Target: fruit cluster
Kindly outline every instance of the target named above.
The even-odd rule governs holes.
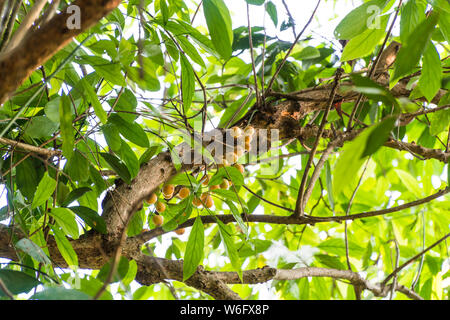
[[[242,155],[251,149],[251,143],[255,130],[253,127],[249,126],[244,130],[238,127],[234,127],[228,130],[228,132],[233,138],[243,140],[245,146],[236,145],[233,152],[226,153],[224,158],[217,161],[217,169],[231,166],[237,169],[242,174],[246,171],[243,165],[237,162]],[[165,184],[161,190],[161,195],[166,201],[158,198],[158,194],[154,191],[145,201],[150,205],[154,205],[156,213],[152,217],[152,222],[158,227],[162,225],[164,220],[161,214],[166,210],[166,205],[169,205],[168,201],[175,197],[176,197],[182,200],[190,196],[192,191],[191,188],[184,186],[176,186],[172,184]],[[211,190],[222,189],[226,190],[232,186],[232,182],[224,177],[221,183],[216,185],[210,185],[207,191],[200,194],[201,196],[193,195],[192,200],[192,204],[196,207],[202,207],[210,209],[214,206],[214,201],[210,193]],[[209,174],[205,173],[200,180],[201,186],[208,187],[211,177]],[[174,231],[179,235],[183,234],[185,232],[184,228],[180,228]]]

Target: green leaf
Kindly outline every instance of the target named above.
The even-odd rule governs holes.
[[[183,268],[183,281],[189,279],[195,272],[198,266],[201,262],[203,257],[204,241],[204,227],[200,217],[198,216],[195,221],[191,230],[187,244],[185,253],[184,257]]]
[[[125,277],[127,276],[129,268],[129,263],[128,259],[122,256],[119,261],[119,262],[116,267],[116,272],[114,277],[113,278],[112,282],[116,282],[120,281]],[[111,260],[109,260],[100,270],[96,278],[101,281],[105,282],[110,272],[111,266]]]
[[[116,152],[120,150],[122,144],[122,140],[120,136],[119,131],[116,126],[112,123],[107,123],[101,127],[101,129],[104,135],[106,141],[108,145],[111,149],[112,151]]]
[[[141,147],[145,148],[149,148],[149,143],[147,135],[143,128],[139,124],[135,122],[131,123],[126,121],[121,117],[116,114],[112,114],[109,118],[110,122],[116,125],[121,135],[130,141]]]
[[[15,295],[22,293],[26,293],[35,287],[42,283],[41,282],[27,274],[23,272],[12,270],[4,269],[0,269],[0,278],[9,292]],[[0,297],[7,296],[0,288]]]
[[[297,60],[305,60],[314,59],[320,57],[320,51],[316,48],[311,46],[307,46],[309,47],[306,47],[299,52],[292,54],[292,58],[296,59]]]
[[[233,216],[241,230],[243,231],[246,236],[247,238],[248,236],[248,230],[247,226],[244,222],[238,209],[231,201],[226,199],[225,201],[229,208]]]
[[[210,186],[213,185],[217,185],[221,183],[222,183],[223,179],[226,178],[232,181],[232,183],[236,186],[240,186],[244,184],[244,180],[243,176],[237,168],[231,167],[221,167],[217,172],[211,179],[208,185]]]
[[[80,59],[76,62],[84,64],[88,64],[93,67],[98,75],[102,77],[113,85],[118,85],[122,87],[126,86],[126,83],[124,77],[121,72],[120,64],[117,62],[113,62],[97,56],[92,56],[84,55],[79,57]]]
[[[231,235],[231,231],[230,231],[229,227],[224,224],[219,220],[217,222],[219,227],[219,231],[222,242],[224,245],[227,256],[229,257],[234,270],[238,273],[238,274],[241,280],[242,278],[242,274],[240,258]]]
[[[358,171],[365,161],[365,156],[364,155],[369,139],[374,131],[375,130],[380,130],[384,132],[385,127],[388,127],[385,121],[366,129],[353,140],[345,144],[338,159],[334,169],[334,175],[333,179],[334,183],[334,196],[338,196],[345,186],[349,185],[355,178]],[[366,153],[369,153],[375,150],[371,145]],[[375,140],[379,143],[381,142],[374,136],[372,136],[371,141]],[[381,125],[383,129],[378,128]]]
[[[32,206],[33,210],[34,209],[46,202],[50,197],[53,193],[55,189],[57,184],[56,180],[55,180],[48,175],[48,172],[46,172],[40,181],[33,199]]]
[[[181,54],[180,58],[181,66],[181,81],[182,95],[184,112],[186,113],[190,108],[195,90],[195,78],[193,70],[191,65],[185,56]]]
[[[355,85],[354,90],[362,93],[369,98],[377,102],[379,101],[383,102],[387,106],[393,106],[399,111],[399,106],[398,102],[389,90],[370,79],[356,74],[353,74],[351,77]]]
[[[394,64],[394,69],[393,80],[390,85],[393,86],[402,77],[407,75],[412,72],[417,65],[429,42],[433,31],[439,19],[439,12],[433,11],[430,16],[418,25],[410,35],[407,40],[400,49]]]
[[[61,207],[66,207],[73,202],[82,196],[87,192],[92,191],[92,189],[88,187],[82,187],[73,190],[69,193],[61,204]]]
[[[165,0],[161,0],[159,1],[160,5],[160,8],[163,19],[164,24],[168,24],[167,23],[169,19],[169,12],[167,4]]]
[[[439,134],[448,128],[448,126],[450,122],[450,109],[445,109],[447,110],[443,110],[435,112],[431,117],[430,122],[431,122],[430,127],[430,134],[434,136]]]
[[[380,20],[380,28],[368,29],[362,33],[352,38],[345,46],[341,57],[341,61],[347,61],[366,56],[372,53],[378,44],[384,37],[386,28],[390,15],[383,15]]]
[[[134,152],[128,144],[124,141],[123,140],[122,145],[120,151],[120,155],[123,162],[125,163],[130,174],[131,179],[135,178],[139,171],[140,166],[139,161],[139,160]]]
[[[314,257],[322,264],[327,267],[340,270],[344,270],[346,269],[343,263],[340,261],[338,256],[334,256],[321,254],[316,254]]]
[[[89,162],[86,158],[79,150],[75,150],[72,156],[65,166],[65,170],[72,180],[77,181],[87,181],[89,177],[86,173],[89,167]]]
[[[422,72],[419,81],[420,90],[428,101],[430,102],[434,97],[439,90],[441,86],[441,80],[442,74],[441,63],[439,55],[434,45],[430,41],[427,46],[423,55],[423,63]]]
[[[197,50],[185,36],[183,35],[184,36],[179,36],[178,35],[177,40],[180,45],[182,49],[194,62],[198,64],[204,68],[206,68],[206,66],[204,62],[202,57],[200,55]],[[181,62],[182,64],[182,68],[184,63],[188,62],[186,58],[183,62],[182,58]],[[191,70],[192,72],[192,66],[188,63]]]
[[[111,154],[102,152],[100,154],[106,161],[112,170],[114,170],[123,180],[129,184],[131,183],[131,177],[129,172],[125,164],[124,164],[115,156]]]
[[[78,239],[79,235],[79,231],[77,223],[75,219],[75,215],[74,214],[70,209],[66,208],[52,208],[50,212],[50,215],[54,218],[58,225],[62,228],[65,233],[69,235],[74,239]]]
[[[244,0],[249,4],[259,6],[263,5],[265,1],[266,0]]]
[[[419,1],[414,0],[410,0],[402,6],[400,24],[400,38],[402,43],[405,43],[412,32],[419,24],[425,17],[425,6]]]
[[[72,113],[72,108],[70,103],[70,99],[66,96],[64,94],[61,98],[59,106],[59,112],[60,132],[63,143],[62,148],[63,155],[68,159],[70,159],[73,153],[74,143],[75,131],[72,125],[73,118]]]
[[[25,133],[26,134],[33,138],[41,138],[48,137],[55,133],[58,128],[58,124],[51,121],[48,117],[44,116],[36,116],[32,118],[31,118],[29,122],[29,124],[26,128]]]
[[[227,59],[231,56],[233,39],[232,23],[229,11],[223,0],[203,0],[203,8],[204,14],[213,45],[223,59]]]
[[[101,233],[105,234],[107,233],[106,224],[103,218],[95,211],[87,207],[83,206],[75,206],[68,208],[71,210],[78,216],[88,225]]]
[[[78,265],[78,258],[76,253],[68,239],[67,239],[65,235],[60,229],[56,227],[52,227],[52,228],[55,238],[56,243],[59,251],[64,259],[67,263],[69,267],[77,267]]]
[[[278,24],[278,18],[276,6],[274,5],[272,1],[268,1],[266,5],[266,10],[275,26],[276,28]]]
[[[90,300],[91,297],[84,293],[80,291],[72,289],[67,289],[63,287],[51,287],[37,293],[30,297],[30,300]]]
[[[30,240],[26,238],[23,238],[16,243],[15,246],[23,251],[29,255],[34,259],[39,262],[45,264],[43,265],[51,264],[51,262],[47,255],[44,252],[39,246]]]
[[[410,173],[400,169],[395,169],[395,171],[399,178],[401,183],[405,185],[406,189],[410,191],[417,197],[421,197],[423,193],[416,178],[411,175]]]
[[[81,88],[82,86],[84,97],[85,95],[86,100],[88,100],[94,109],[94,111],[98,118],[100,119],[101,123],[105,124],[107,121],[107,114],[100,102],[96,93],[91,85],[87,82],[86,78],[82,78],[80,82]]]
[[[376,16],[380,14],[388,1],[386,0],[373,0],[367,2],[356,8],[344,17],[335,29],[334,34],[337,39],[348,40],[364,32],[372,23],[376,23]]]
[[[396,123],[397,117],[393,116],[388,116],[386,118],[373,128],[368,137],[362,156],[363,157],[369,156],[376,152],[387,140],[391,131],[392,131]]]
[[[442,13],[439,20],[440,29],[447,43],[450,43],[450,14],[446,14]]]

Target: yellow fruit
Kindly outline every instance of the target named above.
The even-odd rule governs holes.
[[[244,174],[245,170],[244,166],[241,164],[237,163],[233,165],[233,167],[239,170],[241,174]]]
[[[229,164],[227,160],[225,159],[224,158],[221,162],[221,163],[218,164],[218,167],[219,169],[225,167],[229,166]]]
[[[209,189],[211,190],[215,190],[220,188],[220,186],[218,185],[212,185],[212,187],[211,185]]]
[[[181,188],[178,194],[178,195],[180,199],[184,199],[189,196],[190,192],[190,189],[186,187],[182,187],[184,188]]]
[[[161,226],[163,224],[163,220],[164,220],[162,216],[160,215],[154,215],[152,218],[153,223],[157,226]]]
[[[203,204],[202,203],[201,201],[198,197],[194,197],[193,201],[192,202],[194,206],[199,207]]]
[[[162,202],[158,201],[157,203],[156,201],[155,207],[157,212],[160,213],[164,212],[166,209],[166,205]]]
[[[235,147],[235,153],[237,156],[239,158],[244,155],[245,151],[243,147],[239,145]]]
[[[178,235],[183,235],[185,233],[185,229],[184,228],[180,228],[180,229],[175,230],[175,233]]]
[[[229,181],[225,179],[224,178],[221,184],[220,183],[220,188],[223,189],[228,189],[230,185]]]
[[[245,136],[244,143],[246,144],[250,144],[250,143],[253,139],[252,140],[252,136]]]
[[[233,163],[237,162],[239,158],[237,154],[233,152],[231,152],[226,155],[226,161],[229,163]]]
[[[168,184],[163,187],[162,191],[164,195],[169,195],[173,194],[175,187],[174,189],[174,185]]]
[[[210,180],[209,174],[208,176],[207,174],[203,176],[201,180],[202,181],[202,185],[205,186],[207,186]]]
[[[246,141],[245,146],[245,150],[249,152],[251,150],[251,146],[250,142],[247,143]]]
[[[151,205],[156,203],[158,199],[156,194],[154,193],[152,193],[146,200],[147,203]]]
[[[167,194],[163,193],[163,195],[164,199],[168,200],[172,198],[173,197],[173,193],[169,194]]]
[[[207,193],[203,193],[201,197],[202,204],[207,208],[211,208],[214,204],[213,198],[208,194]]]
[[[237,127],[232,127],[230,131],[230,135],[234,138],[239,138],[242,134],[243,133],[241,128]]]
[[[251,126],[247,126],[244,131],[244,135],[247,136],[251,136],[255,133],[255,129]]]

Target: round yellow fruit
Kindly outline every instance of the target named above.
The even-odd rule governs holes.
[[[182,187],[179,192],[178,194],[180,199],[184,199],[188,197],[190,194],[190,189],[186,187]]]
[[[241,164],[237,163],[233,165],[233,167],[239,170],[241,174],[244,174],[245,170],[244,166]]]
[[[244,130],[244,135],[247,136],[253,136],[254,132],[255,134],[255,129],[251,126],[247,126]]]
[[[203,186],[207,186],[210,180],[210,178],[208,174],[204,175],[201,179],[202,183]]]
[[[185,233],[185,229],[184,228],[180,228],[180,229],[175,230],[175,233],[178,235],[183,235]]]
[[[162,202],[158,201],[157,203],[156,201],[155,207],[157,212],[159,213],[163,213],[166,209],[166,205]]]
[[[225,179],[224,178],[221,184],[220,183],[220,188],[223,189],[228,189],[230,185],[229,181]]]
[[[218,185],[213,185],[208,188],[211,190],[215,190],[220,188],[220,186]]]
[[[146,200],[147,203],[151,205],[156,203],[158,199],[156,194],[154,193],[152,193]]]
[[[163,187],[162,191],[164,195],[170,195],[174,193],[174,189],[175,189],[174,185],[168,184]]]
[[[164,220],[162,216],[160,215],[154,215],[152,218],[153,223],[157,226],[158,226],[158,227],[162,225]]]
[[[243,133],[241,128],[237,127],[232,127],[230,131],[230,135],[234,138],[239,138],[242,134]]]
[[[199,207],[202,205],[201,199],[197,197],[194,197],[192,202],[194,206]]]

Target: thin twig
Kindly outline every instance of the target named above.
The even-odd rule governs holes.
[[[298,217],[304,215],[304,205],[305,207],[304,198],[304,191],[308,177],[308,173],[315,155],[321,137],[323,133],[327,122],[327,118],[333,104],[334,99],[337,91],[341,75],[343,70],[340,68],[336,70],[336,74],[334,84],[330,94],[324,114],[317,134],[316,139],[304,170],[298,194],[294,215]]]
[[[449,233],[443,237],[418,254],[411,258],[400,266],[395,269],[392,273],[388,275],[382,283],[382,285],[386,285],[388,281],[398,274],[400,271],[411,263],[415,261],[415,260],[423,255],[434,247],[441,243],[442,242],[450,236],[450,233]]]
[[[292,45],[289,49],[282,61],[279,65],[275,73],[271,79],[266,90],[264,94],[266,97],[271,91],[271,89],[277,77],[287,60],[295,46],[306,29],[312,21],[313,17],[314,17],[317,10],[321,1],[322,0],[319,0],[312,14],[302,30],[298,35]]]

